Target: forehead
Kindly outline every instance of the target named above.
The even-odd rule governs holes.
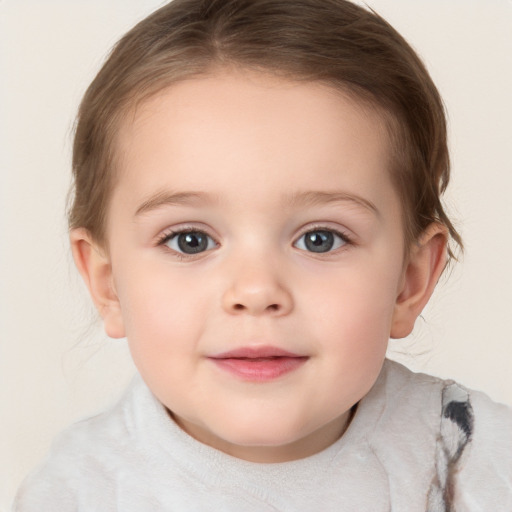
[[[390,145],[386,121],[379,110],[349,94],[320,83],[285,80],[271,75],[253,72],[225,72],[193,78],[176,83],[139,105],[126,117],[120,128],[117,145],[118,187],[139,196],[147,195],[158,189],[175,188],[222,193],[222,185],[238,186],[240,192],[249,186],[254,195],[260,187],[268,196],[268,183],[300,193],[309,190],[329,190],[339,176],[344,176],[343,188],[372,196],[383,186],[389,186]]]

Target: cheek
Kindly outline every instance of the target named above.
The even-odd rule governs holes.
[[[350,326],[357,327],[361,333],[369,331],[382,329],[390,319],[394,308],[401,274],[400,267],[394,263],[375,265],[375,260],[368,258],[373,265],[363,263],[342,268],[337,272],[333,272],[324,279],[310,279],[304,296],[312,305],[316,300],[316,307],[311,306],[318,313],[318,324],[333,325],[338,324],[341,330]]]
[[[352,289],[348,285],[345,289],[346,293],[346,300],[336,300],[325,306],[312,322],[316,327],[314,337],[330,357],[335,358],[340,366],[351,368],[363,374],[362,369],[383,357],[386,351],[390,333],[393,309],[389,296],[383,296],[379,298],[358,288]]]
[[[363,265],[332,275],[328,286],[318,283],[314,285],[312,280],[309,295],[304,295],[304,300],[308,300],[310,321],[307,327],[311,336],[316,342],[319,353],[323,353],[333,361],[332,370],[340,375],[348,373],[365,388],[367,375],[370,382],[377,375],[385,355],[389,339],[401,267],[391,265]]]
[[[142,357],[146,359],[158,359],[162,354],[171,353],[179,358],[180,352],[192,349],[202,329],[202,321],[207,314],[206,307],[207,295],[204,283],[198,283],[193,279],[189,279],[185,276],[172,275],[168,269],[153,266],[150,271],[146,265],[142,272],[132,265],[128,280],[123,280],[126,285],[119,292],[122,313],[127,337],[134,357]]]

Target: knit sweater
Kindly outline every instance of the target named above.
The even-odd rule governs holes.
[[[512,409],[495,403],[482,393],[470,391],[455,383],[412,372],[397,363],[386,361],[375,385],[361,401],[347,430],[341,438],[322,452],[300,460],[271,464],[254,463],[238,459],[198,442],[179,428],[140,378],[136,377],[118,404],[106,412],[73,425],[56,440],[46,460],[22,485],[14,504],[14,512],[58,511],[63,512],[233,511],[238,512],[284,511],[431,512],[512,511]]]

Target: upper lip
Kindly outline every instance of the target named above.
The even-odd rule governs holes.
[[[277,347],[269,346],[259,346],[257,347],[242,347],[210,356],[213,359],[256,359],[278,357],[288,357],[293,358],[306,357],[306,356],[288,351]]]

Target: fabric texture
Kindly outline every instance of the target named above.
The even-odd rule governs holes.
[[[308,458],[285,463],[261,464],[239,460],[196,441],[179,428],[140,378],[136,377],[119,403],[111,410],[73,425],[56,440],[47,459],[22,485],[14,504],[14,512],[179,511],[283,511],[433,512],[512,512],[512,409],[493,402],[482,393],[469,391],[454,382],[414,373],[394,362],[386,361],[379,377],[369,394],[359,403],[349,428],[339,440],[325,450]]]

